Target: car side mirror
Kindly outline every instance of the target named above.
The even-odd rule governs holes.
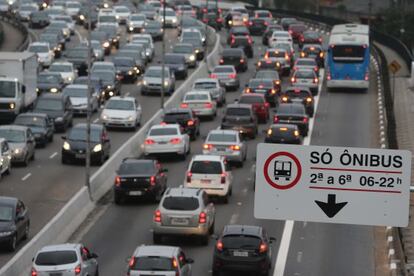
[[[26,86],[23,85],[22,88],[22,93],[26,93]]]
[[[194,263],[194,260],[191,258],[187,258],[186,261],[186,263],[190,264]]]

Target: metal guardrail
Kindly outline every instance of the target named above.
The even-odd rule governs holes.
[[[29,33],[27,27],[23,25],[19,19],[14,15],[8,12],[0,12],[0,21],[6,22],[7,23],[13,26],[20,31],[23,36],[23,42],[19,45],[16,47],[15,51],[20,52],[26,50],[30,42]],[[3,43],[4,39],[4,33],[1,29],[0,44]]]

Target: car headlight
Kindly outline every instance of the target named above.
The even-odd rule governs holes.
[[[206,38],[204,37],[202,37],[202,42],[205,42]]]
[[[112,87],[113,86],[109,85],[108,84],[107,89],[112,89]]]
[[[143,80],[143,85],[147,85],[148,84],[146,80]]]
[[[14,149],[13,153],[15,154],[19,154],[23,151],[19,148],[15,148],[17,149]]]
[[[129,31],[133,31],[134,29],[133,25],[132,27],[131,25],[129,28]]]
[[[177,21],[176,17],[175,19],[174,17],[172,20],[173,23],[176,23]]]
[[[63,117],[58,117],[54,119],[56,120],[54,121],[63,121]]]
[[[0,237],[3,237],[11,235],[13,232],[14,231],[7,231],[5,232],[0,232]]]
[[[70,34],[66,31],[63,31],[64,36],[68,36]]]
[[[134,73],[131,71],[132,70],[128,71],[128,75],[132,75]]]
[[[198,49],[196,49],[195,52],[198,53],[201,51]]]
[[[68,151],[69,149],[70,151],[70,145],[66,140],[63,144],[63,149]]]
[[[14,102],[10,102],[12,103],[9,103],[9,108],[13,110],[14,109],[16,108],[16,104]]]
[[[108,43],[107,41],[103,43],[103,47],[108,48],[110,46],[109,41]]]
[[[52,88],[51,87],[50,92],[55,93],[59,92],[58,91],[58,89],[56,88]]]
[[[8,1],[8,4],[11,5],[13,4],[13,1]]]
[[[189,57],[190,61],[195,61],[195,57],[196,56],[192,55]]]
[[[94,152],[100,152],[102,149],[102,145],[100,144],[98,144],[94,146],[93,151]]]
[[[126,119],[129,121],[133,121],[136,119],[132,116],[130,116]]]
[[[68,81],[70,82],[74,79],[72,77],[68,77]]]
[[[85,16],[84,15],[80,15],[79,18],[80,20],[84,21],[85,20]]]
[[[40,92],[39,88],[36,88],[36,92]]]
[[[43,3],[42,6],[43,8],[47,8],[48,4],[47,3]]]
[[[115,44],[118,40],[118,38],[113,38],[112,40]]]
[[[116,15],[116,19],[119,19],[120,18],[119,15]]]
[[[108,3],[104,3],[103,7],[104,5],[104,8],[109,8],[109,4]]]
[[[110,90],[109,95],[111,98],[114,94],[114,92],[112,91],[111,92]]]
[[[164,83],[164,87],[167,87],[169,85],[169,81],[167,80],[165,80]]]
[[[108,116],[104,114],[102,116],[102,120],[104,120],[108,119]]]
[[[150,56],[150,54],[151,54],[149,50],[146,50],[145,54],[147,55],[145,56]]]

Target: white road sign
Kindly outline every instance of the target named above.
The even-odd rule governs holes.
[[[291,220],[368,225],[394,226],[403,227],[408,226],[411,171],[411,152],[404,150],[390,150],[342,147],[266,144],[260,143],[257,149],[256,180],[254,211],[254,216],[259,219]]]

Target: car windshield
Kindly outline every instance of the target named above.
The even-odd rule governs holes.
[[[216,88],[217,86],[215,82],[198,82],[194,84],[194,89],[209,89]]]
[[[61,100],[59,99],[45,99],[39,98],[35,106],[35,110],[43,110],[58,111],[63,110],[63,105]]]
[[[170,64],[183,64],[185,63],[185,59],[184,61],[183,56],[177,55],[166,55],[165,58],[165,63]]]
[[[187,43],[192,45],[194,47],[200,47],[202,46],[202,42],[200,38],[183,38],[181,42],[183,43]]]
[[[222,172],[222,167],[221,163],[222,162],[205,160],[206,161],[195,161],[192,163],[190,171],[194,174],[221,174]]]
[[[12,221],[13,219],[13,208],[10,206],[0,206],[0,221]]]
[[[243,235],[227,235],[222,238],[223,247],[228,248],[249,249],[254,249],[259,248],[259,247],[261,243],[261,239],[257,237],[253,236]]]
[[[66,52],[66,57],[71,58],[78,58],[87,59],[88,57],[88,52],[86,48],[84,49],[70,49],[70,50]]]
[[[66,4],[66,7],[69,8],[81,8],[81,4],[77,2],[70,2]]]
[[[224,134],[212,133],[214,134],[210,134],[207,139],[208,142],[237,142],[237,138],[235,134]]]
[[[46,45],[33,45],[29,47],[28,51],[34,53],[46,53],[50,50],[49,49]]]
[[[131,67],[135,65],[134,59],[130,58],[115,58],[113,61],[115,66],[119,66],[120,67],[124,66],[127,67]]]
[[[264,70],[260,70],[262,71],[258,71],[255,76],[256,79],[274,79],[278,80],[279,78],[277,72],[271,71],[273,72],[271,72]]]
[[[255,96],[246,96],[244,97],[242,96],[239,101],[239,103],[247,104],[260,103],[265,103],[265,101],[263,97]]]
[[[92,32],[91,35],[91,39],[94,40],[102,41],[106,39],[107,38],[107,34],[104,32]]]
[[[184,39],[198,39],[200,38],[200,34],[199,32],[195,32],[189,31],[187,32],[183,32],[182,37]]]
[[[280,58],[284,58],[286,53],[284,51],[280,51],[276,50],[277,51],[267,51],[265,56],[267,57]]]
[[[73,72],[72,67],[73,66],[67,65],[62,65],[56,64],[52,64],[49,69],[50,72]]]
[[[64,250],[60,251],[54,251],[42,252],[37,255],[35,262],[36,265],[41,266],[56,266],[70,264],[74,263],[78,261],[77,258],[76,251],[72,250]]]
[[[33,6],[29,5],[25,6],[23,6],[19,8],[19,11],[27,11],[31,12],[33,11],[37,11],[37,8]]]
[[[176,128],[156,128],[151,130],[149,134],[151,136],[164,136],[173,135],[177,135],[178,133]]]
[[[150,271],[169,271],[174,270],[172,263],[173,263],[171,259],[166,257],[150,256],[146,256],[144,257],[140,257],[135,259],[134,265],[130,268],[131,270]]]
[[[288,38],[289,36],[289,34],[284,32],[275,32],[274,35],[274,37],[277,37],[282,38],[280,37]]]
[[[228,108],[226,111],[226,115],[229,116],[250,116],[251,114],[249,109],[245,108]]]
[[[314,71],[308,70],[298,70],[300,71],[296,71],[295,76],[296,78],[307,79],[313,79],[315,76]]]
[[[161,74],[162,72],[161,68],[151,68],[147,70],[145,74],[145,77],[160,78],[161,78]],[[168,69],[165,69],[165,75],[168,76]]]
[[[228,56],[235,57],[233,56],[238,57],[242,56],[242,51],[241,51],[238,49],[225,49],[222,54],[223,57]]]
[[[1,81],[0,84],[0,97],[5,98],[13,98],[15,97],[16,89],[16,84],[15,82],[7,81]]]
[[[118,13],[128,13],[130,12],[128,8],[126,7],[115,7],[115,12]]]
[[[161,23],[157,22],[153,21],[155,22],[151,22],[151,21],[147,23],[145,27],[145,28],[150,29],[161,29],[162,25],[161,27]]]
[[[185,211],[191,211],[195,210],[199,208],[199,203],[197,199],[198,198],[190,197],[171,196],[164,198],[163,204],[162,206],[166,209],[170,210]]]
[[[118,171],[118,174],[123,175],[133,174],[140,175],[152,175],[156,173],[156,167],[155,167],[153,162],[152,161],[150,162],[128,162],[122,163]]]
[[[31,126],[36,126],[41,127],[45,126],[45,121],[43,117],[32,116],[28,116],[24,115],[23,116],[19,116],[15,118],[14,124],[18,125]]]
[[[87,139],[87,134],[86,127],[76,127],[71,130],[69,135],[68,138],[69,140],[82,141],[86,141]],[[101,131],[96,129],[91,129],[90,136],[90,141],[95,142],[100,142],[100,138]]]
[[[110,99],[105,107],[105,109],[116,110],[134,110],[134,104],[132,101],[122,100]]]
[[[131,21],[145,21],[146,19],[145,15],[132,15],[130,18]]]
[[[366,46],[356,45],[334,45],[336,46],[331,48],[333,59],[335,62],[344,63],[359,63],[363,61],[364,59],[365,54],[366,50]]]
[[[70,97],[85,98],[87,97],[87,88],[74,88],[66,87],[63,91],[64,94]]]
[[[193,94],[189,94],[185,95],[184,101],[195,101],[200,100],[204,101],[209,100],[209,98],[207,94],[195,93]]]
[[[12,143],[24,143],[25,141],[25,131],[20,130],[8,129],[0,129],[0,137],[5,139]]]
[[[175,45],[173,49],[173,52],[176,53],[185,53],[183,54],[189,53],[193,53],[193,48],[190,44],[189,46],[183,45]]]

